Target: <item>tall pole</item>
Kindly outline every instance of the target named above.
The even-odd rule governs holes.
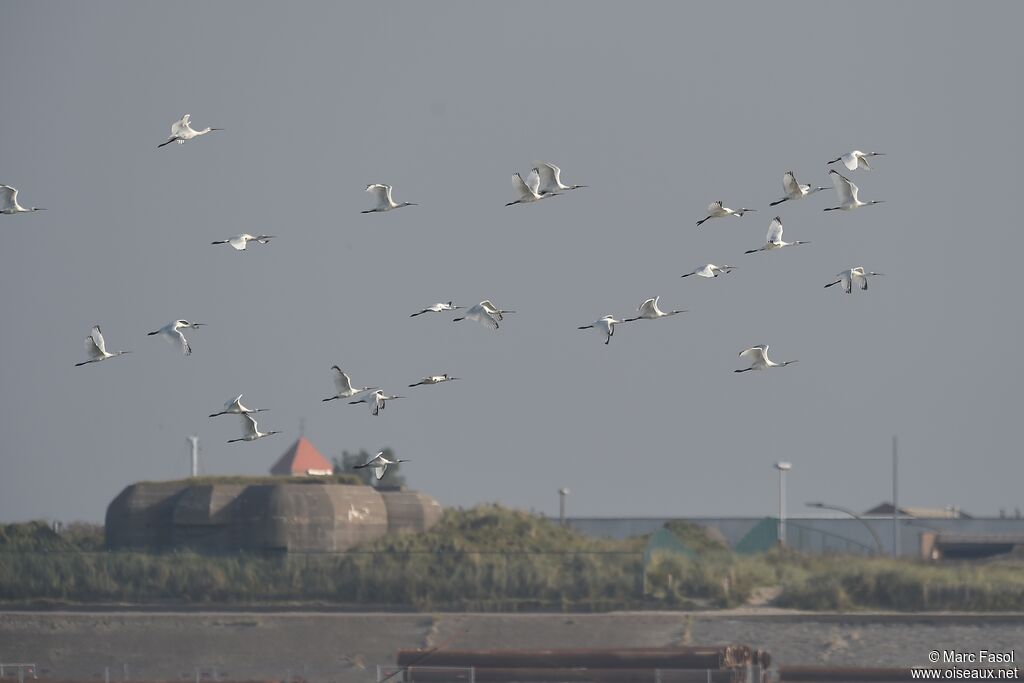
[[[898,515],[898,440],[896,435],[892,436],[892,485],[893,489],[892,496],[893,511],[892,522],[892,558],[898,557],[900,551],[899,544]]]
[[[559,496],[559,519],[560,525],[564,526],[566,517],[565,512],[565,501],[566,497],[569,493],[569,489],[564,487],[558,490]]]
[[[776,462],[774,466],[779,470],[779,516],[778,539],[779,545],[784,546],[786,542],[785,525],[785,473],[792,468],[792,464],[788,462]]]
[[[786,542],[785,515],[785,470],[780,468],[779,473],[779,544],[785,546]]]
[[[194,478],[198,476],[198,443],[199,439],[197,435],[192,435],[186,439],[190,443],[191,465],[191,477]]]

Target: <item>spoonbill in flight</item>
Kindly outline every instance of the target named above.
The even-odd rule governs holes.
[[[747,212],[755,212],[755,209],[743,208],[735,210],[723,206],[723,202],[719,200],[708,205],[707,211],[708,215],[695,223],[698,227],[708,220],[714,218],[726,217],[727,216],[741,217]]]
[[[840,174],[836,170],[831,170],[829,174],[837,193],[841,205],[836,207],[825,208],[824,211],[844,210],[848,211],[863,206],[884,203],[884,200],[877,200],[865,202],[860,201],[858,197],[859,188],[848,179]]]
[[[808,241],[802,241],[786,242],[782,240],[783,228],[781,218],[777,216],[771,221],[769,228],[765,244],[759,248],[746,251],[746,254],[755,253],[761,251],[768,251],[789,246],[794,246],[811,243]]]
[[[616,319],[611,315],[606,315],[589,325],[577,327],[581,330],[594,329],[606,338],[604,342],[607,346],[614,333],[616,325],[626,321]]]
[[[414,384],[409,385],[410,388],[422,385],[433,385],[446,382],[458,380],[458,377],[449,376],[447,373],[442,375],[437,375],[424,377]]]
[[[171,126],[171,135],[165,142],[158,145],[158,148],[176,142],[180,145],[186,141],[213,131],[224,130],[220,128],[212,128],[208,127],[198,131],[190,127],[190,114],[185,114],[179,121],[175,121]]]
[[[775,206],[789,200],[796,200],[804,198],[816,192],[828,189],[823,186],[813,187],[798,183],[793,172],[794,171],[786,171],[783,177],[783,186],[785,197],[771,203],[770,206]]]
[[[739,373],[754,370],[765,370],[774,367],[783,367],[798,361],[792,360],[781,363],[775,363],[768,358],[767,353],[769,346],[766,344],[762,344],[747,349],[739,353],[739,357],[748,359],[751,363],[750,367],[733,371]]]
[[[224,240],[211,242],[211,245],[228,244],[236,250],[242,251],[245,250],[249,241],[255,241],[260,244],[268,244],[270,239],[276,237],[272,235],[263,235],[255,236],[243,233]]]
[[[354,465],[353,469],[371,468],[377,481],[382,479],[389,466],[404,462],[409,462],[409,460],[398,459],[390,460],[385,457],[382,451],[362,465]]]
[[[517,204],[528,203],[537,201],[541,199],[557,196],[560,193],[554,192],[544,191],[540,189],[540,172],[538,168],[534,168],[529,175],[525,182],[519,173],[513,174],[513,185],[520,195],[519,199],[508,203],[504,206],[511,206]]]
[[[837,274],[838,279],[823,286],[826,288],[842,283],[844,292],[848,294],[852,293],[852,289],[855,283],[861,290],[868,290],[868,283],[867,278],[871,276],[879,276],[885,274],[876,272],[865,272],[864,267],[855,267],[843,271]]]
[[[389,396],[379,388],[374,390],[364,392],[361,397],[356,400],[348,402],[351,404],[367,403],[370,408],[372,415],[377,416],[380,410],[385,409],[387,401],[405,398],[404,396],[393,395]]]
[[[515,313],[515,311],[499,309],[492,304],[489,300],[484,300],[479,303],[469,308],[462,317],[454,318],[452,322],[457,322],[468,319],[478,322],[486,327],[495,330],[499,328],[499,321],[502,321],[504,314]]]
[[[197,329],[206,324],[200,323],[191,323],[186,320],[174,320],[156,331],[151,332],[146,336],[161,335],[171,343],[180,343],[184,355],[190,355],[192,351],[189,343],[180,330],[186,328]]]
[[[242,441],[254,441],[260,438],[281,433],[277,431],[259,432],[256,420],[248,413],[241,413],[243,436],[237,439],[231,439],[226,443],[232,443]]]
[[[863,152],[855,149],[854,151],[844,154],[829,162],[825,165],[830,165],[841,161],[845,165],[847,169],[851,171],[859,169],[870,171],[871,169],[867,159],[870,157],[884,155],[886,153],[872,152]]]
[[[42,207],[30,207],[28,208],[20,206],[17,201],[18,189],[4,184],[0,184],[0,214],[13,214],[40,211],[46,209]]]
[[[239,394],[238,396],[225,402],[223,410],[219,412],[209,415],[210,419],[221,415],[238,414],[245,414],[263,412],[268,409],[251,409],[243,405],[241,401],[243,395]]]
[[[727,274],[736,268],[729,265],[718,266],[714,264],[709,263],[681,276],[683,278],[694,275],[705,278],[715,278],[722,274]]]
[[[560,191],[571,190],[588,187],[587,185],[566,185],[561,182],[560,177],[561,169],[555,165],[545,162],[538,162],[535,169],[540,178],[540,187],[541,191],[550,194]]]
[[[360,211],[363,213],[384,212],[403,207],[417,205],[416,203],[408,202],[397,203],[392,200],[392,186],[378,183],[373,183],[366,186],[366,192],[372,192],[378,201],[377,206],[368,210]]]
[[[416,313],[410,314],[410,317],[415,317],[427,313],[434,313],[459,310],[464,307],[453,305],[452,300],[446,303],[442,302],[436,303],[431,306],[421,310]]]
[[[108,352],[105,347],[105,341],[99,325],[94,325],[91,330],[90,335],[84,339],[86,353],[90,359],[75,364],[75,368],[87,364],[101,361],[118,356],[130,353],[132,351],[118,351]]]
[[[686,310],[674,310],[666,312],[659,309],[658,304],[660,296],[645,300],[638,308],[639,316],[625,319],[621,322],[630,322],[643,319],[647,319],[652,320],[660,318],[667,317],[677,314],[687,312]]]
[[[339,366],[335,365],[330,368],[335,372],[334,379],[337,393],[333,396],[321,400],[325,402],[343,398],[349,398],[362,392],[373,391],[378,387],[354,387],[348,374],[342,370]]]

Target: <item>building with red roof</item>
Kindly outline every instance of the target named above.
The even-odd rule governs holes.
[[[333,474],[333,466],[313,445],[306,437],[300,437],[281,457],[270,469],[271,475],[294,476],[323,476]]]

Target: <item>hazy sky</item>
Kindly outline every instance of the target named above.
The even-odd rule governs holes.
[[[0,218],[0,521],[46,518],[102,520],[108,501],[130,482],[187,474],[186,435],[199,433],[205,473],[264,473],[299,433],[299,424],[325,455],[389,446],[406,459],[409,483],[451,506],[490,502],[556,513],[558,487],[568,485],[573,515],[758,515],[776,510],[775,459],[791,460],[790,509],[816,499],[863,509],[890,498],[889,437],[901,436],[901,502],[988,514],[1022,505],[1020,302],[1021,63],[1021,3],[478,3],[28,2],[5,2],[0,30],[0,182],[19,187],[21,204],[48,207],[46,212]],[[863,197],[887,203],[857,211],[823,213],[834,191],[769,210],[788,168],[804,183],[828,184],[825,162],[854,148],[883,151],[870,173],[853,172]],[[511,173],[528,171],[537,159],[560,164],[566,181],[591,187],[539,204],[512,207]],[[332,364],[347,368],[355,381],[407,395],[374,419],[364,407],[330,402]],[[437,300],[471,304],[485,298],[517,311],[496,333],[446,315],[407,317]],[[577,327],[608,313],[626,315],[652,295],[686,315],[621,327],[609,346]],[[239,391],[263,412],[259,427],[286,432],[254,443],[225,444],[241,433],[237,417],[206,418]],[[78,368],[84,335],[98,321],[111,349],[131,349],[131,356]],[[178,317],[209,324],[193,333],[191,358],[147,333]],[[801,361],[778,371],[736,374],[740,349],[769,342],[774,359]],[[887,274],[851,296],[822,285],[853,264]],[[190,143],[155,149],[186,111],[195,125],[227,128]],[[811,240],[811,245],[750,256],[778,212],[788,239]],[[396,199],[421,205],[369,216],[368,182],[393,183]],[[242,253],[208,243],[242,232],[275,234],[280,238]],[[759,212],[693,226],[715,199]],[[731,276],[708,280],[678,276],[708,261],[740,266]],[[446,372],[463,381],[408,389],[422,375]]]

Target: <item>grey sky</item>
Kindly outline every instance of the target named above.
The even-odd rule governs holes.
[[[900,434],[904,501],[988,513],[1021,505],[1020,384],[1022,373],[1019,262],[1024,243],[1018,214],[1023,6],[1013,3],[557,3],[139,3],[7,2],[0,25],[0,182],[19,187],[21,204],[49,207],[49,212],[0,218],[0,520],[102,518],[107,502],[129,482],[186,474],[185,436],[198,432],[207,473],[263,473],[298,434],[299,419],[324,455],[389,446],[413,461],[403,469],[411,484],[454,506],[491,501],[555,513],[559,485],[571,487],[570,512],[580,515],[770,514],[775,507],[774,459],[791,459],[790,505],[817,498],[862,509],[889,497],[889,435]],[[825,161],[854,148],[885,151],[870,173],[853,173],[863,198],[887,200],[882,206],[825,214],[834,191],[778,207],[789,238],[813,242],[798,249],[743,255],[762,243],[787,168],[804,183],[827,184]],[[591,187],[540,204],[512,207],[511,172],[527,172],[536,159],[560,164],[566,180]],[[374,419],[363,406],[326,403],[335,362],[360,382],[408,395]],[[622,316],[658,293],[665,308],[688,308],[687,315],[621,327],[609,347],[577,327],[610,312]],[[484,298],[517,311],[497,333],[444,315],[407,317],[435,300],[471,304]],[[251,444],[225,444],[240,433],[237,417],[206,418],[239,391],[264,412],[259,426],[286,432]],[[195,353],[190,358],[146,333],[179,316],[210,325],[189,334]],[[785,370],[734,375],[740,349],[768,342],[776,360],[800,359]],[[81,369],[82,339],[95,321],[102,325],[110,347],[134,354]],[[852,264],[887,273],[853,296],[821,286]],[[154,148],[186,111],[195,125],[227,128],[181,147]],[[392,183],[397,199],[421,206],[365,217],[368,182]],[[242,232],[267,232],[280,238],[242,253],[208,242]],[[693,226],[716,198],[759,212]],[[709,281],[678,276],[707,261],[740,266],[731,276]],[[424,375],[445,371],[465,379],[445,386],[406,388]]]

